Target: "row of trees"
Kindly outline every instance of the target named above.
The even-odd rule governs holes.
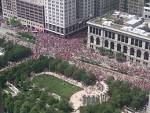
[[[51,58],[49,61],[49,70],[53,72],[57,72],[63,74],[68,77],[73,78],[73,79],[83,83],[86,85],[91,85],[95,84],[96,79],[95,75],[94,75],[91,73],[87,72],[84,70],[78,68],[74,66],[69,64],[67,61],[63,61],[59,59],[55,59]]]
[[[100,53],[104,56],[108,56],[110,58],[117,58],[115,59],[119,62],[125,62],[126,60],[126,58],[124,54],[120,52],[114,53],[111,49],[109,50],[102,47],[99,48]]]
[[[24,46],[18,45],[14,45],[10,42],[5,42],[5,41],[4,39],[0,39],[0,47],[3,48],[4,48],[4,52],[5,52],[4,56],[0,56],[0,68],[1,68],[7,65],[8,62],[16,62],[21,60],[26,57],[30,56],[32,54],[31,49],[23,47]]]
[[[6,19],[6,24],[11,26],[12,27],[18,27],[22,26],[21,21],[15,18],[9,18],[11,19]]]
[[[64,61],[60,59],[49,58],[46,62],[42,62],[38,61],[34,63],[33,62],[32,69],[33,69],[35,73],[41,72],[44,68],[45,69],[49,70],[53,72],[60,73],[68,77],[73,78],[73,79],[83,83],[83,84],[87,85],[91,85],[95,84],[96,80],[95,74],[94,76],[92,73],[89,73],[84,70],[78,68],[73,65],[71,65],[66,61]]]
[[[82,107],[81,109],[81,113],[99,113],[100,110],[101,112],[102,113],[120,113],[122,109],[122,108],[126,106],[131,108],[136,111],[136,110],[140,110],[144,108],[145,107],[148,100],[147,93],[147,92],[136,87],[131,86],[131,84],[119,81],[115,81],[113,80],[115,79],[111,78],[107,80],[107,84],[109,85],[109,92],[110,100],[108,102],[100,104],[88,106],[86,107]]]
[[[26,32],[18,32],[18,36],[19,34],[18,38],[20,38],[24,40],[28,41],[32,43],[35,43],[36,38],[30,34]]]

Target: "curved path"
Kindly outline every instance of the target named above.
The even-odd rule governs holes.
[[[80,82],[77,81],[70,78],[68,78],[65,76],[61,74],[59,74],[52,72],[43,72],[41,73],[35,74],[35,76],[44,75],[42,74],[53,76],[60,79],[73,85],[81,88],[82,89],[86,88],[86,86],[85,86]]]

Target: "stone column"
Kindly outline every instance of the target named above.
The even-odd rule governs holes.
[[[142,49],[145,49],[145,41],[142,41]]]
[[[114,42],[114,50],[116,53],[117,49],[117,43]]]

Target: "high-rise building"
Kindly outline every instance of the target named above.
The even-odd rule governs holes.
[[[76,31],[85,27],[86,25],[86,21],[91,18],[94,17],[94,0],[45,0],[45,26],[47,31],[50,31],[55,32],[62,35],[66,35]]]
[[[119,8],[119,0],[95,0],[95,15],[97,16],[101,16],[107,13],[110,13],[114,11],[114,10],[118,10]]]
[[[94,6],[95,0],[2,0],[3,16],[3,18],[9,18],[14,17],[20,20],[21,20],[22,24],[24,25],[31,26],[34,28],[43,29],[44,27],[44,30],[54,32],[61,35],[67,35],[81,29],[86,27],[86,21],[94,17]]]
[[[120,11],[127,12],[127,13],[141,16],[143,15],[144,1],[145,0],[120,0],[119,9]]]

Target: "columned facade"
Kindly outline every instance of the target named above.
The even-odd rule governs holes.
[[[98,26],[88,23],[88,37],[87,46],[96,50],[97,48],[97,50],[101,47],[111,50],[115,52],[119,52],[123,53],[126,57],[128,61],[136,63],[150,67],[150,40],[146,39],[144,39],[141,37],[136,37],[132,35],[117,31],[118,30],[106,28],[102,26],[96,25]]]

